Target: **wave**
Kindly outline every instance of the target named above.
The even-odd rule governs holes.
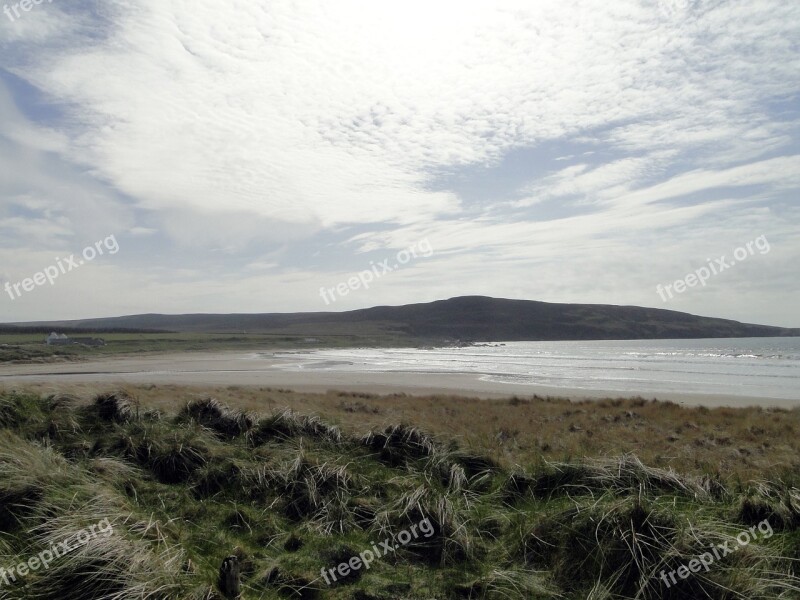
[[[470,373],[496,381],[582,389],[586,388],[613,389],[625,392],[673,391],[677,389],[702,393],[755,394],[771,397],[796,398],[800,393],[800,339],[794,338],[740,340],[722,345],[717,341],[688,340],[592,342],[510,342],[505,345],[457,348],[400,348],[378,349],[371,348],[288,351],[276,353],[269,356],[290,358],[292,369],[360,372]]]

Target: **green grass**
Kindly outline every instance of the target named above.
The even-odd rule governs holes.
[[[378,346],[394,346],[413,345],[412,341],[396,335],[351,334],[309,335],[286,333],[240,333],[132,333],[93,332],[69,335],[80,337],[95,337],[105,339],[106,345],[102,347],[89,347],[81,345],[57,346],[44,345],[45,334],[0,334],[0,363],[13,361],[30,362],[41,362],[59,360],[76,360],[126,354],[238,350],[247,351],[329,347],[354,347],[363,345]]]
[[[90,599],[177,598],[223,598],[219,567],[231,556],[241,572],[242,598],[280,598],[393,599],[397,598],[572,599],[786,599],[799,597],[800,493],[793,478],[740,484],[649,467],[631,455],[577,462],[524,464],[507,471],[477,448],[463,448],[406,423],[352,435],[313,416],[282,410],[263,416],[235,411],[213,400],[196,400],[166,415],[122,394],[104,394],[87,403],[73,397],[0,393],[0,568],[14,566],[83,528],[108,518],[114,534],[103,536],[9,586],[0,586],[0,599],[61,598]],[[423,536],[329,587],[320,574],[425,519],[434,527],[430,537]],[[773,532],[668,589],[657,576],[687,563],[713,545],[734,541],[737,534],[765,520]]]

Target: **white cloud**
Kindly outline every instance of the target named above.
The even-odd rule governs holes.
[[[258,297],[252,272],[271,272],[296,294],[350,265],[312,269],[289,246],[300,241],[350,254],[354,266],[369,252],[402,247],[429,236],[439,257],[401,275],[409,302],[434,290],[450,296],[482,287],[596,301],[621,297],[612,286],[597,286],[581,262],[586,255],[609,272],[622,273],[643,238],[666,245],[680,227],[699,240],[721,210],[731,215],[728,237],[744,233],[753,212],[800,188],[797,138],[798,114],[790,105],[799,87],[800,6],[778,1],[597,0],[378,2],[364,0],[292,1],[139,0],[105,5],[100,22],[79,6],[41,5],[19,22],[0,24],[1,65],[59,107],[59,114],[36,118],[16,108],[0,79],[0,192],[3,196],[0,225],[20,249],[60,248],[115,231],[126,231],[138,245],[124,268],[143,269],[154,253],[172,250],[189,262],[182,268],[172,263],[147,285],[177,292],[178,284],[165,284],[170,271],[183,284],[185,309],[240,308],[190,256],[222,255],[229,274]],[[481,214],[454,190],[429,188],[432,172],[491,172],[498,194],[481,205]],[[502,160],[511,150],[560,148],[533,171],[515,200],[508,199]],[[783,231],[787,212],[760,215],[762,230]],[[537,288],[519,283],[526,269],[535,268],[541,283]],[[749,186],[759,186],[747,199],[735,195]],[[315,308],[299,299],[284,308]],[[9,83],[17,102],[26,93]],[[378,295],[352,301],[377,304]],[[546,212],[560,202],[561,214]]]
[[[724,170],[714,171],[703,170],[686,173],[662,183],[644,189],[640,189],[611,200],[614,204],[627,206],[645,203],[651,203],[667,199],[680,197],[710,189],[762,185],[769,185],[774,191],[786,191],[800,188],[800,155],[782,157],[745,165]]]
[[[423,192],[424,167],[491,161],[508,149],[621,119],[674,115],[685,120],[686,99],[707,103],[718,90],[752,86],[725,74],[708,73],[702,82],[687,78],[686,61],[694,58],[678,52],[698,49],[699,42],[692,30],[673,29],[669,40],[658,34],[658,16],[633,2],[587,5],[547,1],[534,6],[512,1],[491,8],[479,3],[437,4],[415,1],[399,5],[349,0],[328,7],[313,3],[239,3],[222,12],[216,3],[142,0],[135,10],[120,11],[107,40],[36,60],[28,74],[52,95],[80,106],[80,127],[74,138],[74,151],[146,208],[193,207],[217,211],[251,211],[280,220],[323,223],[405,221],[459,209],[455,197]],[[721,116],[744,108],[741,91],[737,102],[715,108]],[[691,137],[683,126],[681,144],[698,144],[714,134]],[[781,24],[769,21],[769,31],[781,34]],[[716,44],[702,58],[714,60]]]

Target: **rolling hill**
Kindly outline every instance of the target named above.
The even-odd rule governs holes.
[[[563,304],[524,300],[499,299],[479,296],[466,296],[427,303],[398,306],[383,306],[344,312],[237,314],[190,314],[180,315],[148,314],[96,319],[11,324],[6,330],[34,330],[101,331],[124,330],[214,333],[268,333],[302,335],[325,335],[350,334],[401,337],[411,340],[436,341],[500,341],[718,338],[800,336],[800,330],[743,323],[731,320],[706,317],[668,310],[630,306],[590,304]]]

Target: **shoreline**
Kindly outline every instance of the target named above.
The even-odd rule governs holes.
[[[146,384],[164,385],[217,386],[234,385],[247,387],[262,386],[291,389],[300,392],[324,393],[331,390],[369,393],[382,395],[402,393],[415,396],[441,395],[475,397],[489,400],[532,395],[567,398],[573,401],[639,397],[674,402],[685,406],[728,407],[746,407],[751,406],[789,408],[800,407],[800,399],[785,399],[678,392],[638,393],[599,389],[588,389],[486,381],[483,375],[467,373],[379,372],[344,372],[340,371],[288,370],[284,367],[294,362],[283,357],[273,357],[257,366],[251,362],[254,352],[208,352],[191,354],[171,353],[145,356],[125,355],[90,361],[62,363],[0,365],[0,386],[6,389],[10,386],[84,384],[113,386],[123,384],[141,385]]]

